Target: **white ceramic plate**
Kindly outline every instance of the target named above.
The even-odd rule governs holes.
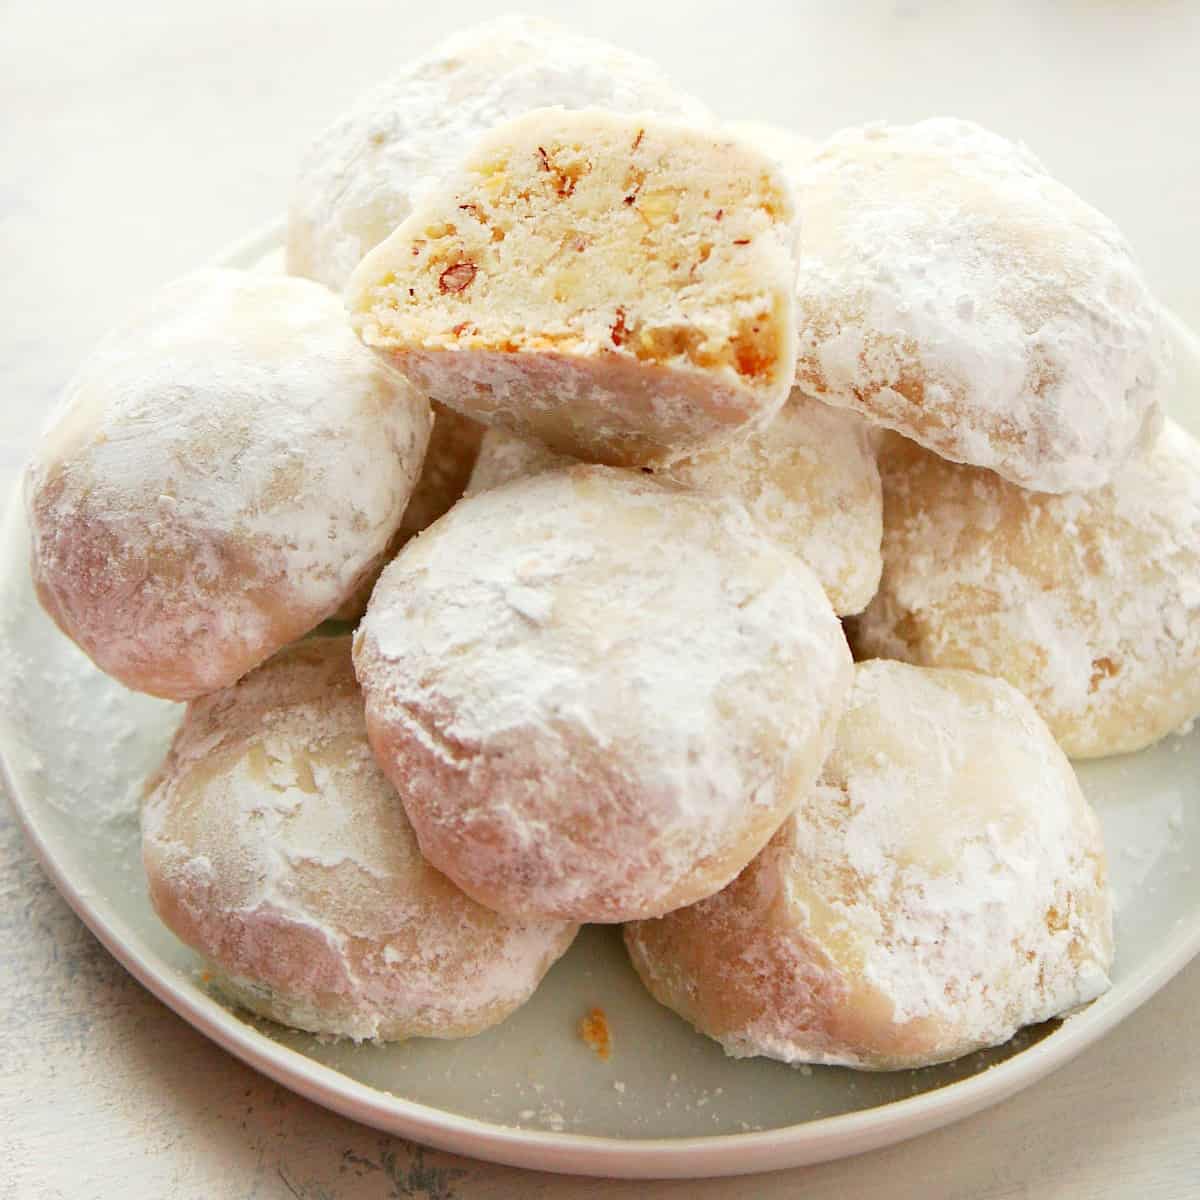
[[[396,1046],[334,1044],[247,1018],[208,994],[196,973],[195,959],[156,920],[146,898],[138,848],[137,805],[143,778],[162,756],[180,707],[129,692],[102,676],[40,613],[28,579],[26,537],[20,504],[13,500],[0,536],[0,760],[19,818],[58,889],[106,946],[148,989],[224,1048],[300,1094],[382,1130],[474,1156],[533,1168],[621,1176],[703,1176],[775,1169],[865,1151],[948,1123],[1015,1093],[1067,1061],[1143,1003],[1200,949],[1200,853],[1200,732],[1173,737],[1143,754],[1081,767],[1081,778],[1105,825],[1117,903],[1118,955],[1111,992],[1071,1019],[1024,1032],[1014,1043],[937,1069],[863,1075],[837,1068],[794,1069],[763,1060],[734,1061],[648,997],[628,965],[616,930],[589,928],[550,973],[531,1003],[495,1030],[461,1042],[416,1041]],[[1175,415],[1195,430],[1200,424],[1200,344],[1178,328],[1184,360]],[[222,264],[270,268],[278,259],[280,226],[273,226],[222,255]],[[606,1010],[615,1040],[611,1060],[600,1061],[575,1035],[578,1019],[595,1005]]]

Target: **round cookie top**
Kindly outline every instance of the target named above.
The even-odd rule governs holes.
[[[1100,486],[1156,432],[1168,353],[1156,305],[1123,237],[1110,221],[1052,178],[1027,150],[968,122],[939,118],[907,126],[871,125],[839,132],[799,166],[796,178],[803,230],[798,279],[801,337],[796,383],[828,403],[855,408],[954,461],[984,466],[1029,489],[1059,493]]]
[[[186,699],[225,685],[330,615],[372,568],[400,521],[424,455],[431,422],[428,403],[356,341],[336,296],[311,281],[226,270],[203,270],[167,286],[145,309],[102,342],[78,371],[27,471],[26,498],[33,543],[32,568],[41,601],[60,626],[105,670],[129,686],[172,699]]]
[[[1111,912],[1100,829],[1066,759],[1028,702],[1004,682],[968,672],[926,670],[883,660],[860,664],[821,781],[762,853],[727,890],[689,909],[628,927],[627,938],[635,964],[653,993],[738,1056],[762,1054],[788,1062],[817,1062],[883,1070],[928,1065],[1005,1041],[1020,1027],[1061,1013],[1105,991],[1112,957]]]
[[[1152,451],[1128,463],[1107,487],[1075,495],[1045,496],[1010,485],[990,472],[954,465],[893,434],[884,440],[879,460],[884,482],[884,571],[878,595],[853,627],[858,650],[931,666],[966,667],[1003,677],[1028,696],[1069,755],[1091,757],[1136,751],[1162,737],[1200,713],[1200,442],[1169,419]]]
[[[167,925],[223,973],[222,985],[250,1008],[295,1027],[357,1039],[465,1036],[497,1022],[530,996],[546,968],[570,945],[575,928],[562,922],[509,920],[479,906],[423,860],[397,796],[375,763],[366,739],[362,703],[351,665],[349,638],[314,638],[288,648],[234,686],[191,704],[143,810],[143,846],[151,897]]]
[[[319,136],[304,159],[292,198],[288,236],[288,269],[340,291],[364,254],[386,238],[408,215],[416,199],[465,155],[475,140],[497,124],[535,108],[550,106],[573,108],[594,106],[625,113],[646,112],[706,122],[706,106],[677,90],[652,62],[594,39],[578,36],[547,22],[508,15],[455,34],[366,95]]]
[[[598,467],[577,467],[522,479],[465,500],[406,549],[383,574],[356,638],[355,662],[367,701],[368,729],[380,763],[398,784],[425,855],[469,893],[495,909],[610,922],[664,912],[719,889],[759,850],[816,776],[851,669],[839,623],[811,571],[758,530],[739,504],[684,492],[639,475]]]

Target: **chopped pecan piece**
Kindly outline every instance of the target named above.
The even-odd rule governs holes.
[[[458,293],[470,286],[477,272],[477,268],[475,264],[469,261],[461,261],[445,269],[439,277],[439,288],[444,293]]]
[[[627,330],[625,324],[625,310],[619,306],[616,311],[616,319],[611,327],[610,336],[612,341],[615,346],[621,346],[625,340],[627,335]]]

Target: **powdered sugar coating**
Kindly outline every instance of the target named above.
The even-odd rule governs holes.
[[[884,572],[878,596],[854,626],[858,651],[934,666],[968,667],[1005,678],[1030,698],[1069,755],[1089,757],[1141,750],[1200,713],[1200,443],[1169,419],[1153,450],[1126,465],[1110,485],[1084,494],[1049,496],[1024,491],[985,471],[950,464],[893,435],[886,440],[879,460],[885,483]]]
[[[142,813],[144,858],[151,897],[160,916],[177,935],[209,960],[219,975],[218,986],[255,1012],[298,1028],[362,1040],[466,1036],[499,1022],[529,997],[547,968],[570,944],[576,928],[561,922],[509,920],[476,905],[422,859],[398,797],[375,763],[366,739],[361,696],[354,678],[348,638],[315,639],[291,647],[229,689],[192,703]]]
[[[1028,702],[1006,683],[968,672],[928,670],[875,660],[856,667],[853,689],[819,784],[758,858],[724,892],[688,909],[627,927],[626,940],[635,966],[652,993],[738,1057],[761,1054],[791,1063],[811,1062],[887,1070],[928,1065],[1004,1042],[1020,1028],[1075,1008],[1107,990],[1112,956],[1111,907],[1100,827],[1063,755]]]
[[[1125,240],[1110,221],[1049,176],[1028,151],[968,122],[937,118],[906,127],[871,125],[840,132],[805,162],[796,179],[803,229],[798,291],[802,329],[796,383],[826,402],[852,408],[955,461],[984,466],[1025,487],[1052,493],[1103,486],[1132,454],[1152,441],[1160,420],[1158,398],[1168,376],[1168,352],[1157,309]]]
[[[560,454],[541,443],[521,437],[504,429],[493,427],[485,431],[478,456],[465,492],[466,497],[478,495],[506,483],[546,471],[570,467],[579,462],[568,455]]]
[[[876,591],[881,570],[882,498],[879,475],[866,424],[855,414],[832,408],[794,391],[785,406],[766,428],[732,444],[698,454],[655,470],[654,475],[696,491],[738,500],[767,534],[801,559],[813,570],[839,616],[862,611]],[[516,478],[571,463],[571,459],[502,430],[489,429],[485,436],[467,492],[473,495]]]
[[[356,622],[362,615],[379,572],[407,540],[423,530],[452,506],[463,494],[478,454],[483,431],[480,426],[450,409],[436,404],[432,406],[433,426],[419,474],[400,524],[375,570],[364,578],[353,595],[343,603],[333,615],[334,620]],[[281,245],[254,264],[253,271],[275,275],[285,274],[284,249]]]
[[[639,475],[596,467],[577,467],[522,479],[463,501],[404,551],[383,574],[356,637],[355,663],[366,696],[369,737],[384,770],[397,785],[426,856],[478,901],[501,911],[610,922],[664,912],[719,889],[760,849],[816,777],[850,676],[849,656],[839,624],[811,571],[760,533],[739,505],[683,492]]]
[[[406,219],[416,199],[458,162],[482,134],[504,121],[541,106],[600,107],[623,113],[648,112],[703,122],[709,118],[705,105],[677,90],[652,62],[597,40],[579,36],[548,22],[508,15],[456,33],[361,98],[355,106],[320,135],[304,159],[292,198],[288,234],[288,269],[340,291],[361,258]]]
[[[379,573],[409,539],[420,533],[446,512],[463,495],[478,457],[484,432],[483,427],[450,409],[434,403],[432,431],[419,475],[400,523],[375,571],[365,578],[354,595],[342,604],[334,615],[334,619],[355,622],[362,617]]]
[[[464,492],[475,464],[484,432],[483,427],[451,409],[436,405],[434,409],[435,423],[420,479],[407,507],[398,532],[402,544],[425,529],[451,508]]]
[[[424,454],[430,426],[429,404],[356,342],[334,294],[308,281],[226,270],[203,270],[162,290],[144,311],[100,344],[69,385],[54,423],[33,456],[25,481],[35,583],[42,603],[58,624],[101,668],[134,689],[184,700],[226,685],[331,614],[372,570],[401,520]]]

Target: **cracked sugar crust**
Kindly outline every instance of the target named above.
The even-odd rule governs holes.
[[[41,603],[56,622],[104,671],[134,689],[181,701],[225,686],[333,613],[376,567],[409,501],[429,436],[429,403],[361,346],[348,328],[337,296],[309,281],[226,270],[204,270],[163,289],[143,311],[99,345],[74,378],[25,475],[25,499],[32,540],[31,569]]]
[[[772,539],[801,558],[814,572],[838,615],[861,612],[876,593],[881,571],[882,492],[868,427],[856,414],[832,408],[794,391],[781,411],[766,428],[732,444],[697,454],[655,471],[655,475],[696,491],[738,500]],[[467,493],[473,495],[508,481],[574,461],[495,427],[486,432]]]
[[[884,571],[878,596],[854,625],[853,639],[860,654],[898,658],[929,666],[972,668],[1005,678],[1032,701],[1068,754],[1081,758],[1133,752],[1158,740],[1200,713],[1200,443],[1169,419],[1152,451],[1126,465],[1110,485],[1084,494],[1049,496],[1024,491],[985,471],[950,464],[891,434],[879,456],[884,483]]]
[[[798,279],[800,345],[796,381],[804,390],[832,404],[849,407],[952,460],[986,467],[1027,488],[1056,493],[1102,487],[1132,455],[1152,442],[1161,419],[1158,398],[1169,378],[1169,354],[1157,307],[1124,238],[1110,221],[1052,178],[1026,150],[968,122],[938,118],[909,126],[871,125],[844,131],[827,141],[795,177],[803,230]]]
[[[383,568],[410,539],[420,533],[451,508],[463,494],[475,465],[483,439],[484,426],[436,403],[433,408],[433,427],[419,475],[399,526],[376,570],[364,579],[353,596],[343,603],[334,615],[335,620],[357,622],[364,613],[375,583]]]
[[[456,33],[365,95],[317,138],[303,160],[290,205],[287,252],[288,273],[311,277],[340,292],[362,257],[404,221],[421,195],[454,168],[479,138],[496,125],[540,106],[599,107],[618,112],[647,112],[702,123],[710,118],[706,106],[678,90],[652,62],[595,39],[578,36],[549,22],[509,15]]]
[[[390,238],[366,257],[347,286],[347,304],[358,335],[433,399],[483,422],[536,438],[562,453],[619,467],[668,461],[741,435],[769,421],[790,391],[795,351],[793,200],[782,170],[759,151],[720,132],[642,116],[631,118],[597,110],[543,109],[514,120],[487,135],[442,187],[424,199]]]
[[[849,700],[820,781],[759,857],[724,892],[690,908],[625,927],[626,942],[635,967],[651,993],[737,1057],[763,1055],[790,1063],[821,1063],[882,1070],[921,1067],[1007,1041],[1019,1028],[1070,1011],[1107,990],[1113,953],[1111,906],[1100,827],[1060,749],[1028,702],[1006,683],[969,672],[927,670],[893,662],[874,661],[857,665]]]
[[[828,746],[852,668],[841,627],[811,571],[764,535],[738,504],[689,493],[634,473],[581,466],[521,479],[462,501],[386,568],[355,638],[355,664],[366,697],[368,731],[380,763],[399,789],[425,855],[469,894],[498,911],[610,923],[665,912],[722,888],[765,843],[812,783]]]
[[[172,931],[211,963],[218,987],[251,1011],[296,1028],[359,1040],[468,1036],[498,1023],[530,997],[545,971],[571,944],[576,927],[557,921],[507,919],[479,906],[423,860],[397,795],[374,761],[366,737],[362,699],[354,677],[348,638],[312,638],[287,649],[232,687],[192,703],[146,800],[142,816],[144,861],[153,907]]]

